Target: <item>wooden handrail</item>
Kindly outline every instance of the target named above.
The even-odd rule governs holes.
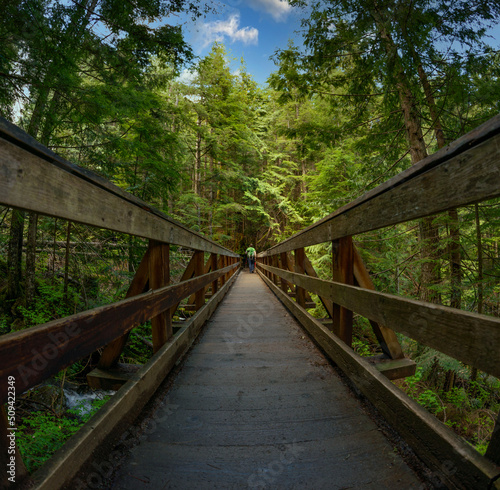
[[[22,392],[38,384],[47,378],[126,333],[133,328],[165,311],[182,299],[203,288],[238,266],[237,263],[213,272],[142,294],[108,305],[90,310],[24,330],[0,336],[0,358],[2,362],[0,369],[0,379],[4,380],[10,375],[16,376],[16,388]],[[0,386],[0,405],[7,400],[7,384],[3,382]]]
[[[461,138],[357,199],[257,256],[264,257],[374,230],[431,215],[454,208],[500,196],[500,114]]]
[[[336,303],[365,317],[384,324],[388,327],[492,375],[500,378],[500,349],[494,349],[484,356],[484,345],[500,345],[500,319],[497,318],[415,300],[312,277],[261,264],[261,268],[314,293],[330,299]]]
[[[4,119],[0,119],[0,204],[61,218],[97,227],[151,239],[165,243],[184,246],[192,249],[234,257],[239,255],[198,233],[194,232],[156,209],[90,171],[77,166],[68,162],[41,145],[21,130]]]

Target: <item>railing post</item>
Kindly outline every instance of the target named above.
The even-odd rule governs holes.
[[[305,253],[304,248],[299,248],[294,251],[295,259],[295,272],[302,274],[306,273],[305,272]],[[304,309],[306,305],[306,290],[296,285],[296,300],[299,305]]]
[[[222,254],[219,258],[219,268],[221,269],[225,267],[225,256],[223,255]],[[220,277],[220,283],[221,287],[224,286],[224,285],[226,281],[226,276],[225,274]]]
[[[283,251],[280,255],[280,258],[281,268],[285,270],[289,270],[288,259],[287,253]],[[281,289],[286,293],[288,293],[288,283],[285,279],[281,278],[280,279],[281,285]]]
[[[277,268],[279,268],[278,259],[278,255],[273,255],[272,258],[272,265]],[[279,276],[278,276],[275,274],[273,274],[273,282],[277,285],[279,281]]]
[[[345,237],[332,241],[332,255],[333,281],[349,285],[353,285],[354,281],[353,272],[353,252],[352,237]],[[333,330],[347,345],[352,346],[352,335],[353,315],[352,311],[333,303]]]
[[[200,276],[204,274],[205,265],[204,262],[204,251],[194,251],[194,257],[195,263],[194,265],[195,269],[194,276]],[[205,290],[206,289],[202,288],[195,293],[195,308],[197,312],[205,303]]]
[[[211,256],[211,266],[212,272],[216,271],[218,268],[218,258],[216,253],[212,253]],[[212,284],[212,297],[218,290],[218,279],[216,279]]]
[[[150,251],[149,270],[149,280],[150,288],[154,290],[161,288],[169,284],[170,280],[170,261],[169,263],[170,248],[168,244],[150,240],[149,247]],[[172,316],[170,309],[151,319],[152,330],[153,352],[157,352],[166,342],[172,335]]]
[[[148,248],[142,259],[140,264],[126,294],[125,298],[133,297],[146,291],[149,286],[149,275],[150,249]],[[116,339],[104,348],[97,366],[101,369],[109,369],[117,363],[126,344],[129,335],[128,333]]]

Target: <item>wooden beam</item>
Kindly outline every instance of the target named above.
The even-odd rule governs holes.
[[[222,255],[219,258],[219,264],[218,268],[220,269],[226,267],[226,257]],[[225,275],[222,275],[219,280],[220,281],[220,285],[221,287],[225,285],[226,279]]]
[[[494,376],[500,377],[500,318],[465,311],[388,294],[324,280],[278,269],[263,265],[263,269],[271,270],[286,279],[317,294],[330,298],[335,302],[365,317],[386,325],[394,330]]]
[[[192,278],[194,276],[195,264],[195,259],[194,252],[188,263],[179,282],[182,282]],[[172,319],[175,314],[178,308],[179,308],[180,302],[179,302],[171,309]],[[193,300],[191,301],[194,301],[194,297]]]
[[[295,263],[295,272],[301,274],[305,274],[305,253],[303,248],[299,248],[294,251]],[[299,305],[303,308],[305,308],[306,298],[306,293],[305,289],[296,285],[296,300]],[[269,271],[270,273],[270,269],[266,269]]]
[[[327,298],[321,297],[323,296],[318,296],[328,314],[332,319],[333,317],[333,305],[332,301]],[[308,276],[314,277],[318,277],[318,276],[311,262],[307,256],[306,254],[305,256],[305,272],[306,272]]]
[[[290,270],[289,262],[288,260],[288,256],[286,252],[284,252],[280,254],[280,259],[281,267],[279,268],[286,270]],[[281,278],[280,279],[281,283],[281,287],[284,292],[287,293],[289,288],[290,288],[290,292],[292,289],[289,284],[285,279]]]
[[[499,480],[489,487],[492,481],[498,474],[498,467],[484,457],[441,422],[399,389],[373,366],[359,356],[351,349],[265,277],[261,274],[264,281],[301,324],[332,361],[337,365],[354,384],[377,408],[390,424],[413,449],[420,458],[449,488],[477,489],[488,488],[500,488]],[[313,282],[321,280],[309,278]]]
[[[124,298],[129,298],[143,293],[148,289],[149,283],[149,267],[150,249],[148,248],[142,259],[134,277],[132,280],[127,292]],[[128,338],[128,333],[126,333],[105,346],[102,353],[98,364],[98,368],[103,369],[108,369],[116,365],[125,346]]]
[[[408,358],[396,359],[392,359],[376,357],[369,358],[365,358],[369,363],[374,365],[376,369],[389,379],[392,380],[404,378],[415,375],[416,369],[416,363],[412,360]]]
[[[0,138],[0,204],[28,210],[89,225],[147,238],[161,242],[175,244],[195,249],[235,256],[233,252],[194,232],[113,185],[108,183],[104,185],[102,179],[87,171],[83,171],[61,159],[48,158],[39,149],[31,153],[29,145],[18,146],[19,142]]]
[[[353,275],[353,246],[351,236],[332,241],[332,265],[333,281],[344,284],[352,285],[354,280]],[[332,316],[333,322],[333,330],[348,346],[352,346],[353,318],[353,311],[333,302],[333,312]]]
[[[205,274],[211,271],[212,270],[211,265],[212,264],[211,255],[206,262],[204,266],[204,272]],[[196,304],[196,293],[192,295],[191,295],[187,302],[187,304]],[[193,256],[193,257],[195,268],[198,258]],[[208,285],[205,289],[203,293],[206,298],[206,291],[208,287]],[[194,272],[194,268],[193,271],[194,276]]]
[[[405,357],[400,344],[394,331],[372,320],[369,320],[375,335],[384,353],[389,357],[393,359],[401,359]],[[375,288],[368,271],[356,247],[353,247],[354,261],[354,267],[353,269],[355,281],[361,287],[366,289],[375,290]]]
[[[195,277],[204,275],[204,251],[194,251],[194,261],[195,259],[194,268],[194,273]],[[205,292],[204,288],[203,288],[196,291],[194,304],[195,304],[197,310],[201,309],[205,303]]]
[[[278,255],[275,255],[271,257],[271,265],[273,265],[275,267],[279,267],[278,260]],[[277,275],[273,275],[273,282],[278,285],[278,281],[279,279]]]
[[[218,268],[218,260],[217,255],[216,253],[212,253],[210,257],[211,263],[211,270],[215,272]],[[218,280],[215,280],[212,284],[212,295],[216,293],[218,290]]]
[[[110,390],[116,391],[123,386],[126,382],[134,377],[142,365],[134,364],[117,364],[116,366],[104,370],[99,368],[95,368],[90,372],[86,376],[89,387],[93,389]]]
[[[234,265],[224,269],[196,278],[126,299],[113,304],[97,308],[38,326],[0,336],[0,358],[2,362],[0,369],[0,379],[7,379],[8,375],[16,376],[16,388],[20,393],[36,385],[59,371],[107,344],[136,326],[165,311],[184,298],[215,280],[219,276],[228,272]],[[0,404],[7,400],[7,386],[0,382]]]
[[[491,439],[488,446],[485,456],[497,465],[500,466],[500,412],[499,412],[492,435]]]
[[[162,288],[170,283],[170,245],[150,240],[149,249],[150,249],[149,272],[149,277],[150,289],[155,290]],[[170,310],[166,310],[151,319],[153,350],[154,354],[161,348],[172,335],[172,316]]]
[[[272,255],[334,240],[342,237],[354,235],[431,215],[469,204],[494,198],[500,195],[500,116],[496,116],[490,120],[453,143],[435,153],[364,195],[270,249],[260,255]]]
[[[202,310],[196,313],[136,374],[133,378],[129,381],[73,436],[56,453],[52,458],[33,474],[31,479],[37,490],[50,490],[64,488],[84,488],[91,487],[92,472],[80,477],[87,481],[72,480],[89,459],[98,455],[101,462],[112,461],[112,451],[120,437],[128,437],[126,432],[178,360],[187,350],[198,335],[203,325],[211,316],[233,283],[233,278],[215,294]],[[169,409],[168,405],[156,416],[168,417]],[[152,415],[153,423],[156,415]]]

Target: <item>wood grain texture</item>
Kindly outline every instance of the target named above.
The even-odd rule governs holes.
[[[276,273],[318,295],[322,295],[343,306],[365,317],[373,320],[463,362],[473,366],[496,377],[500,377],[500,319],[433,304],[405,298],[324,280],[282,270],[262,265],[263,269],[272,270]]]
[[[218,268],[218,258],[216,253],[212,253],[210,257],[211,263],[211,268],[212,272],[217,270]],[[218,290],[218,280],[215,280],[212,284],[212,294],[215,294]]]
[[[149,289],[149,265],[150,251],[148,247],[133,278],[126,294],[125,298],[129,298],[145,292]],[[128,339],[129,334],[127,333],[117,338],[104,347],[98,365],[99,368],[104,369],[112,368],[117,363]]]
[[[203,251],[194,251],[194,273],[195,277],[204,275],[204,255]],[[205,292],[204,288],[198,290],[195,294],[194,305],[195,303],[196,311],[202,308],[205,302]]]
[[[358,404],[356,399],[319,350],[314,347],[299,326],[257,276],[244,271],[238,278],[231,290],[210,321],[201,339],[193,348],[169,391],[159,395],[177,409],[168,418],[158,424],[154,433],[147,435],[128,457],[109,486],[120,490],[173,489],[234,489],[265,488],[269,489],[418,488],[420,482]]]
[[[121,388],[103,408],[57,451],[53,457],[31,477],[36,490],[49,490],[64,488],[66,484],[71,488],[78,488],[81,483],[70,483],[85,462],[97,454],[101,455],[99,462],[109,461],[110,453],[119,436],[128,428],[163,381],[176,362],[186,351],[198,335],[203,325],[211,316],[232,285],[232,279],[212,297],[205,307],[194,315],[141,369],[136,375]],[[88,487],[82,483],[81,488]],[[168,418],[168,413],[162,415]]]
[[[294,251],[295,264],[295,272],[300,274],[304,274],[305,270],[305,253],[304,248],[299,248]],[[305,308],[306,298],[306,292],[304,288],[296,284],[296,301],[301,307]],[[272,257],[268,257],[268,261],[270,261]],[[266,269],[271,272],[270,268]]]
[[[168,244],[150,240],[149,247],[150,252],[149,267],[149,281],[151,289],[156,290],[168,285],[170,281],[170,248]],[[156,353],[166,342],[172,335],[172,318],[170,309],[162,312],[158,315],[151,318],[152,337],[153,347],[153,352]]]
[[[500,196],[500,136],[498,132],[500,117],[497,116],[484,125],[393,178],[378,187],[319,221],[259,255],[271,255],[366,232],[431,215],[451,209]]]
[[[309,259],[306,253],[304,263],[305,267],[305,271],[308,276],[314,277],[318,277],[317,273]],[[319,298],[330,318],[334,317],[333,316],[333,305],[332,301],[319,295]]]
[[[15,376],[18,392],[22,392],[38,384],[65,367],[88,355],[126,333],[136,326],[161,313],[174,305],[181,299],[204,287],[220,275],[227,273],[234,265],[209,274],[120,301],[116,303],[84,312],[21,331],[7,334],[0,337],[0,379],[5,380],[10,375]],[[0,403],[6,402],[7,388],[5,383],[0,383]]]
[[[158,212],[153,212],[150,207],[143,205],[135,199],[124,199],[123,192],[111,192],[110,186],[97,185],[96,181],[102,184],[102,179],[91,180],[87,173],[71,172],[63,166],[58,166],[5,140],[0,138],[0,203],[14,207],[111,230],[205,251],[236,256],[233,252],[190,230]]]
[[[351,237],[345,237],[332,241],[332,278],[334,282],[338,282],[343,284],[352,285],[354,281],[353,270],[353,246]],[[352,346],[353,312],[343,306],[333,302],[333,312],[332,316],[333,322],[333,331],[338,333],[339,337],[349,346]]]
[[[416,453],[448,487],[466,490],[487,488],[491,481],[498,473],[498,467],[481,455],[443,424],[396,387],[373,366],[353,352],[349,347],[286,295],[262,274],[260,275],[265,282],[332,360],[367,398],[375,405],[377,409],[400,434]],[[496,481],[491,488],[500,488],[500,482]]]

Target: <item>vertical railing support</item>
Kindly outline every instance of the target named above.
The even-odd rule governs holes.
[[[306,273],[305,272],[305,253],[304,248],[299,248],[294,251],[295,259],[295,272],[302,274]],[[303,308],[305,308],[306,302],[306,290],[296,285],[296,300],[299,305]]]
[[[149,269],[149,280],[150,288],[154,290],[161,288],[169,284],[170,280],[170,249],[169,245],[161,242],[150,240],[149,248],[150,252]],[[167,341],[172,335],[172,317],[170,309],[162,313],[151,319],[152,332],[153,352],[157,352]]]
[[[221,269],[225,267],[226,261],[226,257],[223,255],[222,254],[219,258],[219,268]],[[220,278],[220,286],[223,287],[226,281],[226,275],[222,275]]]
[[[272,266],[279,268],[278,259],[278,255],[273,255],[271,259],[272,259]],[[274,284],[278,285],[279,280],[279,276],[275,274],[273,274],[273,280]]]
[[[353,285],[354,281],[353,272],[353,250],[352,237],[345,237],[332,241],[332,257],[333,281],[349,285]],[[353,312],[337,304],[333,304],[333,330],[347,345],[352,346],[352,336]]]
[[[288,257],[286,252],[282,252],[280,255],[280,260],[281,268],[284,270],[289,270]],[[288,293],[288,287],[289,287],[288,283],[285,279],[281,278],[280,279],[281,285],[281,289],[286,293]]]
[[[215,272],[218,268],[218,258],[216,253],[212,253],[211,256],[211,268],[212,272]],[[218,290],[218,279],[216,279],[212,284],[212,296],[215,295]]]
[[[205,265],[204,262],[204,251],[194,251],[194,257],[195,263],[194,265],[195,269],[194,276],[200,276],[204,274]],[[195,293],[195,308],[197,312],[205,303],[205,292],[204,288],[202,288]]]

